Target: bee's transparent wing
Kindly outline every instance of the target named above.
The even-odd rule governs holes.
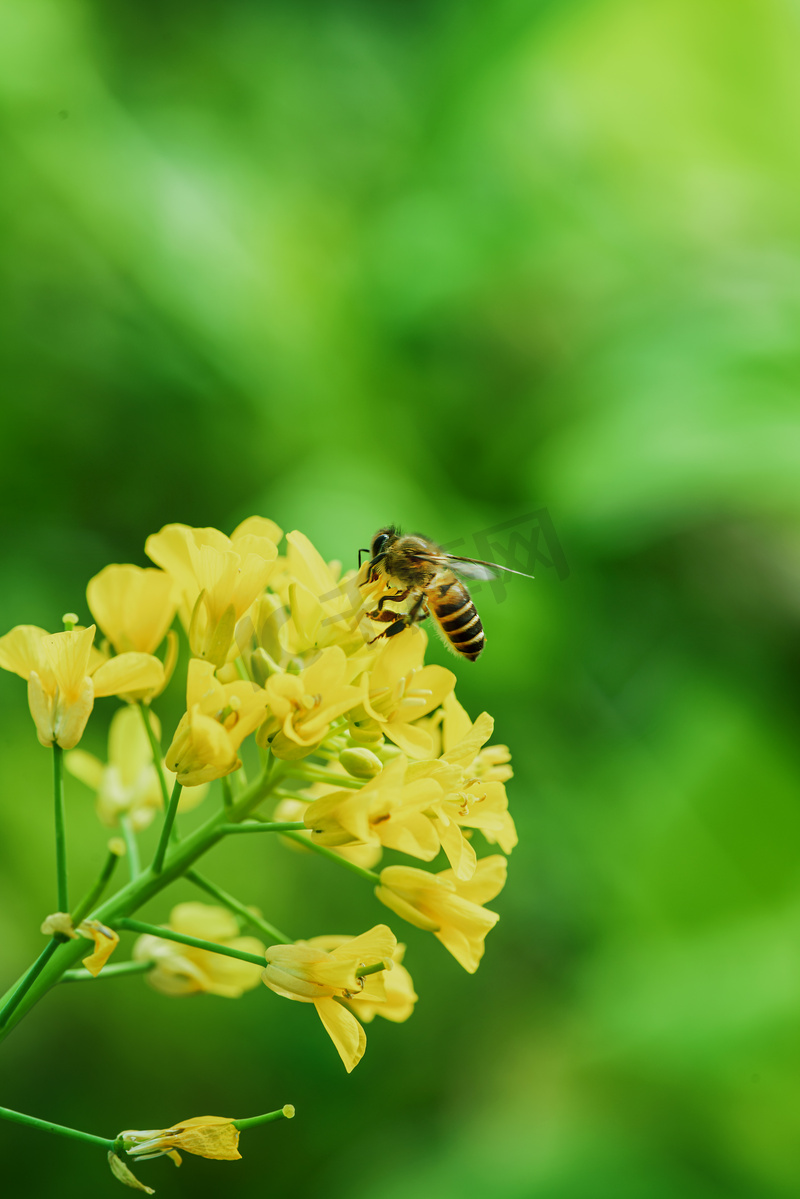
[[[486,565],[475,563],[466,563],[450,558],[448,562],[453,571],[459,576],[469,580],[475,580],[486,581],[496,578],[495,572]]]
[[[495,578],[494,571],[514,574],[533,579],[534,576],[501,565],[463,557],[446,554],[436,555],[415,554],[414,556],[430,562],[443,568],[452,569],[456,574],[468,579],[484,581]]]

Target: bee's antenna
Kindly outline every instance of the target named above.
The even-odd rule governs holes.
[[[362,565],[361,556],[364,552],[365,553],[369,554],[370,552],[369,548],[362,548],[358,550],[359,558],[359,569]]]

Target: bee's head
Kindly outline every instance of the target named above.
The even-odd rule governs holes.
[[[371,543],[370,554],[373,559],[382,553],[392,541],[396,539],[399,535],[399,529],[394,526],[388,526],[378,531],[374,536]]]
[[[382,556],[387,548],[400,534],[400,530],[394,526],[388,526],[379,530],[372,539],[369,550],[365,549],[359,550],[359,566],[360,566],[362,553],[368,553],[371,561],[374,562],[376,558]]]

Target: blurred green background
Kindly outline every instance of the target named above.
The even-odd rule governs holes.
[[[55,629],[66,609],[86,617],[85,582],[109,561],[144,563],[144,537],[171,520],[230,529],[253,512],[305,531],[327,556],[349,564],[376,528],[392,519],[446,543],[547,506],[572,572],[564,582],[544,566],[533,583],[514,579],[502,605],[485,588],[478,599],[490,645],[474,667],[432,645],[432,659],[453,665],[469,713],[492,712],[518,772],[509,789],[521,839],[480,971],[470,979],[429,935],[402,927],[420,1003],[407,1025],[371,1024],[366,1058],[349,1079],[312,1011],[257,990],[240,1000],[166,1000],[137,979],[62,988],[45,999],[5,1044],[1,1103],[105,1135],[198,1114],[248,1115],[294,1101],[298,1118],[245,1134],[243,1162],[148,1162],[139,1174],[162,1195],[277,1194],[436,1199],[783,1199],[800,1187],[800,826],[797,723],[800,320],[800,13],[788,0],[497,0],[481,6],[450,0],[228,0],[226,4],[6,0],[0,5],[2,410],[0,414],[1,629],[28,622]],[[53,907],[50,758],[37,744],[19,678],[0,677],[0,936],[4,981],[16,977],[42,945],[37,923]],[[386,916],[363,883],[327,863],[242,839],[216,850],[205,871],[297,935],[359,930]],[[4,1124],[4,1189],[33,1196],[115,1194],[101,1152]],[[72,780],[67,799],[75,886],[91,880],[105,843],[87,791]],[[113,701],[102,701],[83,744],[102,755]],[[181,712],[175,688],[158,706],[168,733]],[[144,916],[165,919],[166,898]]]

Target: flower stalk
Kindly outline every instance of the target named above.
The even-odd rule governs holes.
[[[165,855],[176,816],[183,786],[176,780],[166,811],[159,841],[151,868],[155,874],[159,874],[163,868]]]
[[[128,961],[120,963],[111,963],[105,966],[97,977],[103,979],[125,975],[141,974],[149,972],[153,967],[154,963],[150,961]],[[74,970],[66,970],[62,976],[61,982],[76,982],[93,981],[93,976],[83,968]]]
[[[223,889],[205,878],[193,870],[188,870],[185,875],[186,879],[205,892],[210,895],[249,924],[263,933],[274,942],[280,942],[286,944],[292,944],[292,939],[288,937],[252,909],[242,903]]]
[[[48,1121],[0,1106],[0,1117],[14,1123],[35,1127],[41,1130],[74,1139],[98,1145],[109,1151],[114,1150],[115,1140],[96,1136],[82,1131]]]
[[[373,883],[379,883],[380,877],[377,873],[359,865],[346,858],[334,850],[315,842],[298,832],[289,831],[282,834],[286,837],[295,841],[304,847],[348,869],[353,873]]]
[[[151,721],[151,711],[149,705],[142,700],[138,704],[153,757],[153,761],[162,795],[165,811],[168,807],[170,799],[168,784],[164,773],[161,747],[155,735]]]
[[[114,871],[119,857],[113,850],[109,850],[106,861],[97,880],[78,905],[72,915],[72,923],[76,926],[88,915],[103,894]],[[130,854],[130,847],[127,852]]]
[[[128,918],[123,918],[117,922],[118,928],[149,935],[187,945],[195,948],[248,962],[256,965],[264,966],[265,962],[263,957],[203,939],[186,934],[179,933],[172,929]]]
[[[63,748],[57,744],[53,744],[54,811],[55,831],[57,886],[57,910],[65,912],[69,910],[68,891],[65,816],[63,762]]]

